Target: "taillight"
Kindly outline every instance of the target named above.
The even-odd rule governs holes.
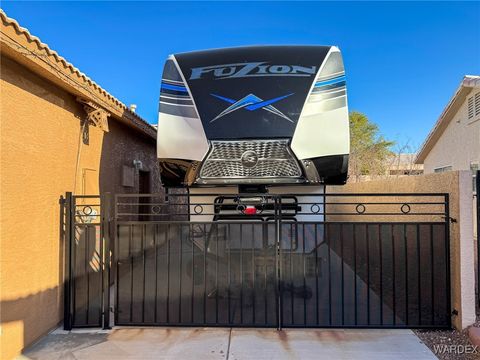
[[[257,214],[257,210],[255,206],[253,206],[249,205],[248,207],[247,205],[243,212],[246,215],[253,215]]]

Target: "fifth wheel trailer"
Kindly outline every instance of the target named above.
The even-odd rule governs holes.
[[[115,194],[113,205],[107,197],[68,195],[62,205],[65,212],[66,257],[65,328],[103,325],[108,328],[112,306],[115,326],[149,326],[302,327],[449,328],[455,312],[451,305],[449,236],[450,230],[449,194],[324,194],[324,185],[345,183],[349,148],[348,120],[343,63],[336,47],[249,47],[172,55],[166,62],[161,91],[158,136],[158,155],[162,170],[162,181],[167,188],[179,187],[185,190],[151,194]],[[102,203],[100,224],[84,221],[91,218],[94,199]],[[115,292],[109,289],[110,266],[115,270]],[[113,249],[98,258],[95,245],[99,240],[101,249]],[[90,267],[92,257],[101,261],[100,266]]]
[[[204,193],[215,194],[261,193],[280,194],[290,193],[321,194],[327,184],[345,184],[347,177],[349,146],[349,125],[344,67],[340,50],[334,46],[253,46],[200,51],[171,55],[166,61],[162,77],[159,112],[157,149],[164,187],[187,187],[191,195]],[[241,213],[249,206],[262,207],[257,198],[251,200],[254,205],[240,204]],[[202,200],[213,202],[211,195]]]

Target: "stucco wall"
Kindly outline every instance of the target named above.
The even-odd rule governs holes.
[[[399,178],[355,183],[348,183],[343,186],[327,186],[327,193],[450,193],[450,216],[457,221],[450,225],[450,238],[452,305],[452,310],[455,309],[459,312],[458,316],[453,316],[452,321],[455,327],[460,329],[472,324],[475,320],[475,288],[473,228],[471,190],[471,173],[467,171],[456,171],[443,173]],[[369,201],[376,201],[370,197]]]
[[[138,181],[133,188],[121,189],[121,164],[132,165],[133,159],[140,159],[153,175],[151,181],[154,185],[158,176],[155,155],[155,141],[109,118],[110,132],[106,133],[94,126],[89,126],[89,144],[83,144],[81,137],[81,123],[86,114],[74,96],[6,57],[2,57],[0,86],[1,94],[1,136],[1,210],[0,279],[1,359],[10,359],[19,354],[24,347],[29,345],[57,325],[63,317],[62,283],[63,273],[62,249],[59,238],[59,196],[67,191],[97,193],[101,190],[110,191],[132,192],[138,190]]]
[[[150,192],[154,193],[158,193],[163,191],[161,184],[157,157],[155,148],[156,144],[154,140],[141,135],[136,136],[132,136],[132,131],[122,124],[117,122],[109,121],[110,132],[106,133],[103,140],[103,146],[101,154],[100,170],[100,191],[114,193],[134,193],[138,192],[139,183],[138,170],[135,171],[134,187],[126,187],[122,186],[122,167],[126,166],[133,167],[133,160],[139,160],[143,163],[140,170],[149,172],[151,185]]]
[[[468,119],[467,112],[467,102],[469,97],[473,94],[480,91],[479,89],[472,89],[464,102],[444,132],[428,154],[424,161],[424,167],[425,173],[433,173],[435,168],[447,166],[452,166],[452,170],[470,170],[470,162],[480,162],[480,119],[472,122],[472,119]]]

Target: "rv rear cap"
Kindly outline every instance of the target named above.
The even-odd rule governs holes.
[[[190,52],[171,55],[166,61],[163,73],[159,105],[158,155],[163,172],[162,180],[166,186],[185,186],[256,184],[313,184],[345,182],[349,150],[349,130],[345,75],[341,54],[336,46],[250,46]]]

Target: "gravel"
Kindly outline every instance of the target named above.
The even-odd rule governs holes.
[[[471,353],[474,348],[469,339],[468,334],[468,328],[462,331],[452,330],[430,330],[418,329],[413,331],[420,339],[440,360],[461,359],[469,360],[480,359],[480,348],[476,349],[476,353]],[[463,353],[465,349],[469,349],[470,353]],[[474,326],[480,327],[480,323],[478,321]],[[454,347],[449,347],[453,345]]]

